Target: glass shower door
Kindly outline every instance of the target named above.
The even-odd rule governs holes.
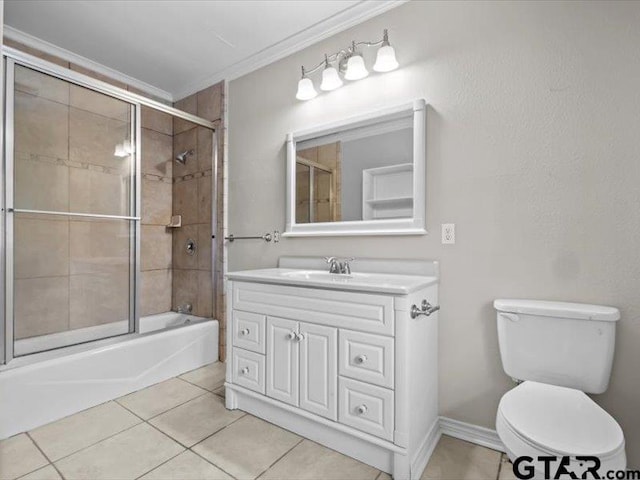
[[[136,234],[138,227],[136,196],[136,105],[18,64],[7,59],[7,122],[6,147],[5,187],[6,219],[6,322],[12,322],[13,352],[7,352],[13,357],[132,332],[135,324]]]

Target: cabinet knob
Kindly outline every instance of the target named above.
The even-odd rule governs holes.
[[[249,334],[250,332],[251,331],[247,328],[244,329],[240,331],[241,335],[245,336]]]
[[[365,414],[368,410],[367,406],[364,404],[363,404],[356,407],[356,412],[360,415],[361,415]]]
[[[364,364],[367,360],[367,356],[363,354],[361,354],[357,356],[356,355],[355,362],[358,364]]]
[[[304,339],[305,338],[303,333],[298,333],[300,334],[296,334],[296,340],[299,342],[303,341]]]
[[[287,334],[286,338],[290,340],[293,340],[297,338],[297,336],[296,332],[292,331]]]
[[[242,368],[241,371],[242,374],[245,375],[249,373],[249,367],[246,367],[246,366]]]

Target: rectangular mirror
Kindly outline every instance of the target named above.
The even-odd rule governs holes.
[[[410,104],[353,118],[344,121],[289,135],[287,141],[287,223],[284,235],[295,236],[425,234],[425,129],[426,103],[421,99]]]

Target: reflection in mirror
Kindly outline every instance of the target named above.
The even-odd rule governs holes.
[[[295,208],[296,224],[311,223],[392,219],[409,218],[413,217],[413,112],[407,112],[406,116],[377,121],[296,143]]]

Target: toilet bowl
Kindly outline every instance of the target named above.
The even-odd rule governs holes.
[[[563,466],[579,478],[597,478],[592,475],[585,477],[581,475],[589,468],[597,468],[598,475],[603,479],[608,471],[624,470],[626,466],[625,443],[623,432],[616,420],[586,395],[606,392],[610,378],[615,346],[615,326],[621,314],[615,307],[551,301],[513,299],[495,300],[500,351],[503,368],[508,375],[522,383],[506,393],[500,401],[496,418],[496,429],[514,466],[514,474],[520,463],[528,470],[535,469],[535,478],[555,478],[559,467]],[[519,471],[527,478],[527,472]]]
[[[576,460],[576,456],[596,456],[599,460],[601,477],[607,471],[624,469],[626,465],[624,436],[622,430],[613,417],[600,407],[583,392],[574,389],[529,381],[526,381],[505,394],[500,401],[496,421],[497,431],[512,461],[519,457],[528,456],[535,460],[531,463],[536,471],[536,478],[544,478],[544,464],[537,460],[539,456],[571,457],[571,470],[577,472],[585,465],[584,461]]]

